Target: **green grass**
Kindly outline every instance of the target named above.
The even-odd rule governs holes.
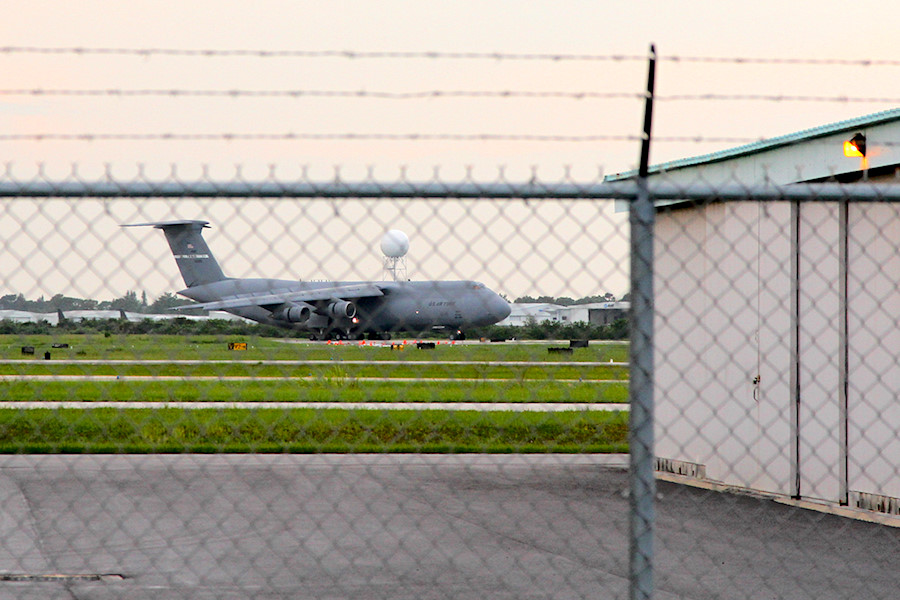
[[[0,375],[80,375],[163,376],[229,376],[266,378],[271,377],[328,377],[338,370],[359,378],[375,377],[408,378],[499,379],[528,380],[624,380],[628,378],[628,369],[620,366],[578,366],[546,364],[538,366],[526,365],[456,365],[451,362],[436,364],[395,363],[355,365],[337,361],[329,365],[253,364],[214,363],[185,365],[168,363],[138,364],[63,364],[40,360],[32,363],[0,364]]]
[[[251,338],[246,352],[228,351],[227,339],[214,336],[139,335],[124,336],[80,335],[50,336],[5,336],[0,336],[0,356],[22,360],[21,346],[35,346],[35,358],[0,366],[1,375],[101,375],[122,377],[115,381],[46,381],[0,382],[0,401],[243,401],[494,402],[627,402],[627,384],[614,382],[628,380],[628,368],[604,364],[580,365],[576,363],[619,361],[626,359],[627,345],[599,342],[565,355],[547,354],[548,344],[496,344],[440,345],[433,350],[419,350],[409,345],[403,350],[374,346],[282,343],[268,338]],[[128,381],[132,376],[217,377],[252,377],[253,381]],[[93,364],[81,361],[111,359],[163,361],[155,364]],[[269,361],[327,360],[330,364],[296,365]],[[370,376],[421,380],[387,382],[369,381]],[[177,364],[165,360],[222,361],[217,363]],[[463,364],[459,361],[508,362],[512,365]],[[70,348],[52,349],[52,343],[67,343]],[[56,361],[42,359],[45,348]],[[379,363],[366,365],[348,363],[367,360]],[[290,381],[266,380],[275,377],[296,378]],[[417,364],[423,361],[445,361],[438,364]],[[59,359],[73,360],[74,364],[60,364]],[[538,362],[527,366],[516,362]],[[455,381],[428,381],[437,378]]]
[[[88,410],[0,410],[0,453],[90,453],[105,452],[130,453],[235,452],[453,452],[627,452],[627,415],[602,412],[520,413],[511,412],[332,410],[295,409],[287,410],[177,410],[123,410],[105,408]]]
[[[205,360],[365,360],[406,361],[424,360],[451,361],[538,361],[547,363],[576,361],[583,362],[627,362],[629,345],[620,343],[594,342],[587,348],[578,348],[571,354],[549,355],[546,348],[554,344],[545,342],[521,344],[505,343],[482,343],[459,345],[440,344],[432,350],[417,350],[414,345],[408,345],[402,350],[391,350],[389,346],[385,347],[350,343],[339,345],[288,343],[270,338],[249,337],[154,335],[64,335],[0,335],[0,359],[22,359],[21,346],[32,346],[36,349],[35,361],[40,360],[46,351],[51,352],[52,358],[79,359],[123,359],[156,360],[196,359]],[[232,341],[248,342],[248,351],[228,351],[227,344]],[[69,348],[55,349],[50,346],[55,343],[67,343]]]
[[[442,382],[438,385],[427,382],[364,382],[342,375],[334,375],[313,381],[267,381],[263,380],[228,382],[206,381],[131,381],[86,382],[42,381],[0,382],[0,401],[160,401],[228,402],[241,401],[318,402],[496,402],[628,402],[628,384],[616,383],[507,382]]]
[[[600,343],[563,355],[547,353],[548,343],[441,345],[432,350],[419,350],[409,345],[402,350],[374,346],[283,343],[269,338],[226,338],[215,336],[136,335],[128,336],[78,335],[16,336],[0,336],[0,359],[22,359],[21,346],[35,346],[35,358],[0,368],[0,375],[117,375],[123,379],[106,381],[0,381],[0,400],[7,401],[269,401],[298,402],[298,408],[288,410],[211,408],[200,410],[160,409],[0,410],[0,452],[616,452],[626,452],[627,413],[595,412],[519,413],[515,412],[332,410],[302,408],[303,401],[415,402],[627,402],[627,382],[581,382],[577,380],[628,380],[628,368],[604,365],[559,365],[563,362],[627,362],[628,344]],[[211,364],[67,365],[41,360],[46,350],[57,360],[190,360],[227,362]],[[249,376],[249,381],[132,381],[132,376]],[[539,366],[464,365],[459,362],[541,362]],[[271,361],[326,360],[326,365],[258,364]],[[228,341],[247,341],[250,349],[243,352],[228,351]],[[371,381],[367,377],[417,378],[423,381]],[[378,365],[353,365],[344,361],[379,361]],[[420,361],[443,361],[438,365],[415,364]],[[68,343],[69,348],[51,348],[53,343]],[[435,378],[450,378],[454,381],[428,381]]]

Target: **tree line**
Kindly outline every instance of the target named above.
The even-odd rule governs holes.
[[[42,296],[36,300],[28,300],[21,294],[11,294],[0,296],[0,309],[45,313],[72,310],[122,310],[130,312],[153,314],[163,314],[173,307],[193,304],[193,301],[179,297],[171,293],[165,293],[157,298],[152,302],[148,302],[146,292],[142,292],[140,299],[135,291],[129,291],[122,297],[111,300],[101,301],[71,297],[59,293],[47,300]]]
[[[36,300],[28,300],[21,294],[9,294],[0,296],[0,309],[47,313],[51,312],[73,310],[123,310],[129,312],[152,314],[164,314],[175,307],[193,304],[193,301],[168,293],[163,294],[149,303],[146,292],[142,292],[140,296],[134,291],[128,291],[124,296],[110,300],[100,301],[66,296],[60,293],[47,300],[42,296]],[[567,306],[605,302],[628,301],[628,294],[617,300],[613,293],[600,294],[575,299],[568,297],[554,297],[545,295],[534,297],[526,295],[515,299],[513,303],[546,303]]]
[[[600,303],[622,301],[628,301],[631,295],[627,294],[618,299],[612,293],[604,293],[606,294],[588,296],[577,299],[567,297],[537,296],[539,297],[523,296],[515,299],[513,303],[543,303],[554,304],[562,306],[567,306],[596,303]]]

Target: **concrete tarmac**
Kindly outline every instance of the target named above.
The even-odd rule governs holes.
[[[166,366],[171,365],[194,366],[222,365],[275,366],[345,366],[377,365],[388,367],[445,366],[515,367],[629,367],[630,363],[624,362],[548,361],[480,361],[458,360],[433,361],[427,360],[289,360],[240,360],[236,359],[222,360],[188,359],[179,360],[113,359],[58,359],[48,362],[37,359],[0,359],[0,365],[52,365],[56,364],[71,365],[100,365],[109,366],[132,365],[149,365]]]
[[[34,456],[0,456],[0,576],[0,598],[134,599],[329,598],[379,599],[563,599],[628,597],[628,480],[622,455],[128,455]],[[655,599],[798,599],[895,598],[899,588],[900,530],[805,510],[766,500],[658,482]]]

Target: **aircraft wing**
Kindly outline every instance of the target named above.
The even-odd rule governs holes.
[[[322,300],[339,299],[345,300],[366,297],[375,297],[385,295],[380,287],[374,284],[354,284],[350,285],[323,287],[307,290],[279,293],[252,294],[229,297],[217,301],[174,307],[173,310],[197,309],[208,310],[226,310],[232,308],[240,308],[258,306],[264,307],[280,305],[289,302],[313,302]]]

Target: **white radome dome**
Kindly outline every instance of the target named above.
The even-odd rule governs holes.
[[[399,258],[405,256],[409,248],[409,238],[404,232],[397,230],[389,230],[383,237],[381,241],[381,249],[384,255],[391,258]]]

